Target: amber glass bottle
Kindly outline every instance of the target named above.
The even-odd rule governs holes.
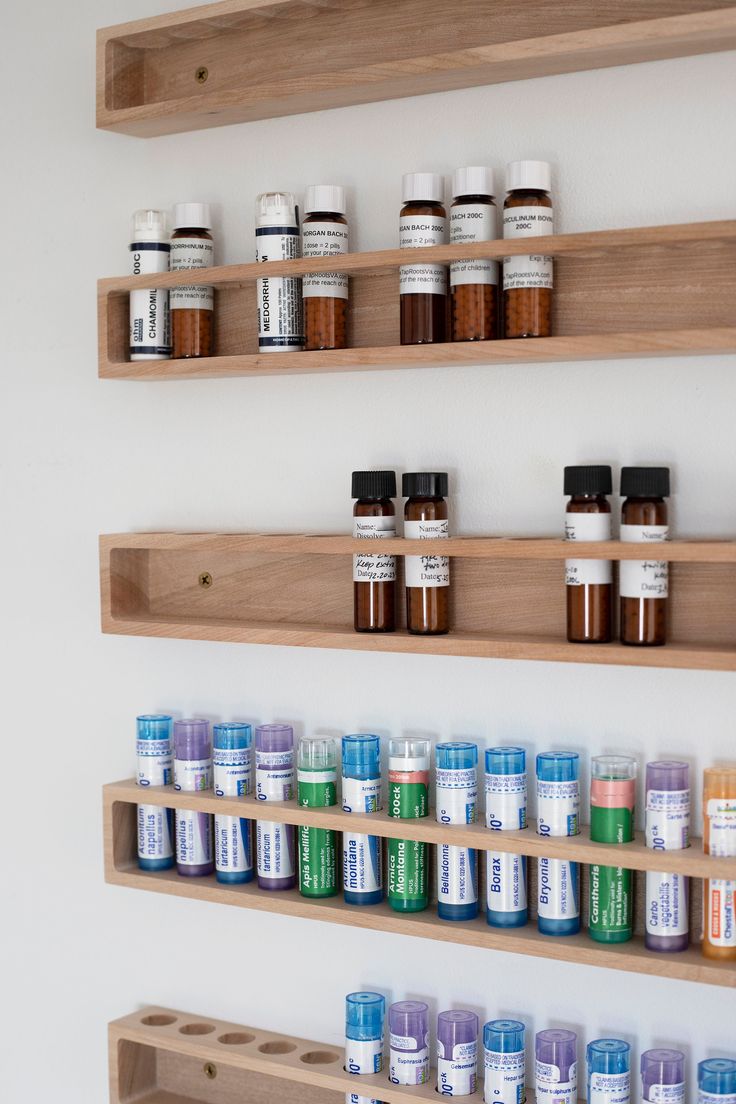
[[[620,637],[623,644],[646,646],[665,645],[667,633],[668,565],[666,561],[649,559],[641,561],[622,560],[620,566]],[[670,469],[663,467],[624,467],[621,472],[621,495],[625,497],[622,509],[620,541],[654,545],[666,541],[669,536],[667,505],[665,501],[670,492]]]
[[[493,260],[477,259],[452,263],[450,271],[452,341],[488,340],[497,337],[498,309],[498,263]],[[450,211],[450,243],[455,244],[494,240],[496,234],[496,209],[493,197],[493,171],[485,167],[467,167],[456,170],[453,176],[453,200]]]
[[[302,282],[304,306],[305,344],[307,350],[341,349],[347,347],[348,290],[348,275],[340,272],[319,272],[305,275]],[[349,251],[348,226],[346,218],[345,188],[335,185],[311,185],[305,191],[305,216],[302,229],[303,257],[336,257]]]
[[[576,643],[609,643],[612,637],[613,589],[611,560],[567,559],[566,567],[567,640]],[[565,533],[566,540],[581,543],[589,541],[607,541],[611,539],[611,506],[606,496],[612,492],[612,475],[610,466],[601,465],[568,466],[564,470],[564,494],[571,496],[566,506]]]
[[[400,344],[416,344],[442,342],[446,340],[447,288],[447,274],[445,265],[424,265],[414,263],[400,267]],[[432,173],[410,173],[403,176],[403,206],[400,213],[399,228],[399,243],[401,248],[413,248],[444,244],[446,240],[446,213],[443,204],[443,185],[441,175]]]
[[[170,295],[173,358],[194,358],[211,356],[214,352],[214,289],[210,286],[190,286],[172,287]],[[211,267],[214,260],[214,248],[211,232],[210,208],[206,203],[181,203],[174,206],[174,232],[171,240],[170,271],[195,269]]]
[[[503,276],[504,306],[504,329],[506,338],[550,337],[553,287],[553,261],[551,256],[529,255],[504,257]],[[517,161],[507,165],[507,197],[504,205],[503,237],[510,240],[547,235],[554,232],[552,201],[549,194],[550,184],[550,165],[540,161]]]
[[[395,630],[396,556],[366,551],[353,557],[354,627],[357,632],[390,632]],[[396,479],[394,471],[354,471],[352,475],[352,497],[356,500],[353,512],[353,538],[371,540],[396,537],[394,499],[396,495]]]
[[[405,557],[406,613],[408,632],[416,634],[442,634],[449,632],[450,564],[448,557],[430,553]],[[446,472],[405,473],[402,482],[402,493],[407,499],[404,514],[404,537],[410,539],[436,540],[449,538],[448,508],[445,497],[448,490],[448,477]]]

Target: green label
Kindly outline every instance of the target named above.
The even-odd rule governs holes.
[[[302,895],[315,897],[330,896],[337,892],[337,851],[336,832],[326,829],[300,826],[298,830],[299,850],[299,887]]]
[[[614,844],[630,842],[634,839],[634,817],[633,810],[626,808],[606,808],[591,806],[590,839],[594,842],[609,843]]]
[[[405,819],[411,819],[424,817],[428,816],[428,786],[425,782],[407,783],[389,782],[389,806],[388,811],[390,816]]]
[[[388,839],[388,893],[389,901],[427,901],[427,844],[416,841]]]
[[[632,890],[632,871],[617,867],[590,865],[589,870],[589,928],[592,933],[605,934],[631,934],[633,929]]]
[[[322,808],[336,805],[337,799],[335,774],[331,774],[328,778],[323,772],[314,772],[318,780],[312,781],[305,781],[302,775],[302,771],[299,771],[298,780],[298,802],[301,806],[313,808]]]

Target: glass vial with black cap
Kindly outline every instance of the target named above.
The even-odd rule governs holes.
[[[666,644],[667,630],[668,579],[668,561],[651,558],[640,560],[621,560],[619,575],[620,607],[620,637],[623,644],[639,646],[657,646]],[[667,467],[624,467],[621,472],[621,494],[624,498],[620,535],[621,542],[655,546],[669,539],[668,512],[666,500],[670,493],[670,473]]]
[[[443,634],[449,632],[450,558],[429,552],[423,555],[405,556],[406,613],[408,632],[415,634]],[[444,472],[404,473],[402,483],[402,493],[407,499],[404,512],[404,537],[409,539],[434,541],[449,538],[448,508],[445,496],[448,492],[448,475]]]
[[[608,560],[576,558],[566,560],[567,640],[574,643],[609,643],[612,637],[613,594],[612,563]],[[579,544],[587,542],[611,540],[611,506],[606,496],[612,493],[612,473],[609,465],[583,465],[564,467],[564,494],[571,496],[566,506],[565,527],[565,540]]]
[[[356,632],[390,632],[395,630],[396,556],[367,551],[353,556],[354,626]],[[394,471],[354,471],[352,475],[352,497],[356,500],[353,511],[353,538],[371,540],[392,538],[396,536],[395,508],[392,500],[396,495],[396,477]],[[374,547],[367,544],[366,549]]]

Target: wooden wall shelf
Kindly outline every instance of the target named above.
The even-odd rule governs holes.
[[[447,365],[470,365],[717,354],[736,352],[736,220],[719,221],[559,235],[535,239],[535,250],[556,256],[553,332],[558,336],[542,339],[449,343],[430,346],[400,346],[398,268],[418,255],[424,263],[476,257],[500,257],[530,248],[521,241],[497,241],[459,246],[438,246],[414,251],[394,249],[346,255],[340,266],[351,275],[349,349],[324,352],[257,352],[256,277],[334,269],[334,258],[220,266],[208,270],[208,281],[216,290],[216,356],[201,359],[137,362],[128,361],[128,293],[137,287],[169,287],[203,281],[201,271],[102,279],[98,283],[99,374],[101,378],[155,380],[333,372]]]
[[[671,561],[670,641],[665,647],[637,648],[620,645],[572,645],[565,640],[565,591],[561,562],[571,554],[569,544],[552,539],[455,538],[443,543],[443,552],[453,557],[452,632],[444,636],[412,636],[402,629],[390,634],[355,633],[352,628],[352,590],[351,553],[365,550],[365,543],[341,536],[152,533],[108,535],[100,537],[102,631],[115,634],[376,651],[654,667],[736,670],[736,541],[669,541],[658,554]],[[637,546],[612,543],[586,545],[585,557],[617,560],[641,558]],[[383,542],[381,550],[401,556],[426,550],[423,543],[398,539]],[[206,588],[199,581],[204,574],[213,580]]]
[[[97,37],[97,127],[144,137],[500,82],[733,49],[736,45],[736,8],[724,0],[617,0],[613,5],[572,0],[564,5],[540,5],[530,0],[489,0],[480,11],[474,0],[456,0],[452,6],[423,0],[361,0],[227,0],[100,30]]]
[[[261,890],[254,881],[245,885],[219,884],[213,875],[201,878],[181,878],[175,871],[143,872],[136,865],[137,832],[136,807],[142,792],[126,783],[104,787],[105,878],[108,883],[143,890],[378,931],[383,931],[494,950],[736,988],[736,963],[724,963],[704,958],[697,943],[679,954],[659,954],[645,950],[643,938],[643,874],[637,873],[635,936],[629,943],[605,945],[592,941],[583,930],[576,936],[556,938],[541,935],[535,927],[535,863],[529,865],[530,924],[516,929],[490,928],[483,914],[473,922],[442,921],[431,904],[429,910],[409,916],[395,912],[386,903],[364,908],[346,905],[340,896],[318,900],[303,898],[297,890],[276,892]],[[691,881],[691,933],[699,938],[702,897],[700,879]],[[430,833],[439,826],[426,823],[421,828],[402,820],[402,838],[416,838],[426,828]],[[555,855],[572,858],[575,840],[554,841]],[[210,803],[220,799],[191,795],[191,806],[210,811]],[[587,903],[587,871],[583,868],[581,899],[585,923]],[[533,847],[531,837],[519,845],[519,851]],[[553,841],[547,840],[544,848],[552,858]],[[218,807],[225,814],[225,798]],[[147,802],[154,791],[144,791]],[[481,863],[481,895],[484,892]],[[285,819],[291,812],[284,805]],[[704,863],[697,869],[712,869]]]

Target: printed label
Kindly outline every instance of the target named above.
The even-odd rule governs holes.
[[[319,256],[337,256],[349,252],[347,225],[334,222],[324,222],[310,221],[303,224],[302,234],[303,254],[304,258]],[[304,275],[302,283],[302,292],[304,299],[313,296],[348,299],[348,274],[333,272],[328,273],[312,273]]]
[[[342,807],[344,812],[368,813],[378,811],[381,807],[380,799],[381,783],[381,778],[360,780],[343,776],[342,783]]]
[[[356,1040],[346,1037],[345,1044],[345,1071],[354,1075],[367,1075],[381,1072],[383,1068],[383,1039],[371,1040]]]
[[[414,248],[444,244],[446,237],[446,218],[442,216],[418,216],[401,217],[399,221],[399,244],[401,248],[409,247]],[[424,293],[437,294],[446,294],[447,284],[446,268],[441,265],[425,265],[413,264],[400,267],[400,294]]]
[[[736,1104],[736,1094],[720,1094],[710,1093],[698,1088],[697,1104]]]
[[[138,358],[168,357],[171,352],[169,297],[169,289],[138,289],[130,292],[129,320],[130,326],[129,344],[131,357]],[[170,248],[168,243],[131,243],[131,274],[142,275],[169,271]]]
[[[506,853],[487,852],[486,867],[486,905],[491,911],[503,913],[524,911],[527,907],[526,868],[526,860],[524,856]]]
[[[258,309],[259,351],[268,351],[272,349],[302,349],[304,344],[302,296],[302,279],[294,277],[267,277],[256,280]],[[298,227],[257,227],[256,232],[256,262],[297,259],[301,253]]]
[[[521,288],[553,288],[553,260],[551,256],[538,255],[505,257],[503,265],[503,287],[505,291]],[[542,236],[554,233],[554,219],[552,207],[531,206],[506,208],[503,215],[503,236],[507,239]]]
[[[441,823],[454,825],[475,823],[477,802],[477,772],[475,768],[461,769],[446,769],[436,768],[436,820]]]
[[[525,772],[518,774],[485,774],[486,814],[486,827],[495,830],[513,830],[527,828],[527,776]]]
[[[300,825],[297,830],[299,845],[299,886],[302,893],[307,896],[325,896],[333,894],[337,888],[337,833],[331,830]]]
[[[291,800],[294,796],[295,773],[293,763],[293,751],[269,753],[256,750],[256,798],[261,801],[284,801]]]
[[[712,798],[707,801],[705,812],[709,822],[709,854],[722,857],[736,857],[736,798]]]
[[[437,859],[437,890],[439,902],[450,905],[464,905],[477,902],[477,866],[476,851],[472,849],[441,844],[436,847]]]
[[[459,204],[452,207],[450,213],[450,243],[455,244],[491,240],[495,237],[496,213],[495,205],[485,204]],[[450,286],[476,284],[498,285],[498,262],[490,260],[473,260],[453,263],[450,267]]]
[[[420,556],[405,556],[405,586],[410,587],[437,587],[450,585],[450,558],[432,554]],[[449,523],[447,519],[427,521],[404,521],[404,535],[406,539],[449,539]]]
[[[161,786],[171,784],[173,777],[173,754],[170,741],[166,739],[160,740],[137,740],[138,771],[137,776],[137,783],[141,786]]]
[[[630,1071],[618,1074],[607,1074],[591,1072],[589,1077],[588,1104],[629,1104],[630,1098]]]
[[[356,893],[374,893],[382,888],[382,866],[381,843],[379,837],[342,832],[343,848],[343,887],[345,891]]]
[[[583,542],[595,541],[609,541],[611,537],[611,513],[581,513],[567,512],[566,516],[565,529],[565,540]],[[610,584],[612,580],[612,565],[610,561],[575,559],[566,561],[566,585],[571,586],[594,584]]]
[[[579,833],[578,819],[580,802],[578,781],[547,781],[537,778],[538,834],[553,836],[573,836]]]
[[[212,773],[211,759],[187,761],[189,760],[174,759],[174,787],[176,791],[191,792],[197,792],[211,789]]]
[[[393,582],[396,578],[396,556],[361,553],[353,557],[353,582]],[[395,516],[380,516],[378,517],[353,517],[353,537],[357,539],[388,539],[396,536]]]
[[[423,817],[428,814],[428,793],[429,771],[405,771],[389,770],[389,816],[407,819]]]
[[[416,900],[425,898],[427,894],[427,844],[416,841],[388,839],[388,897],[403,900]]]
[[[690,790],[677,791],[648,790],[646,794],[645,833],[646,846],[656,850],[677,850],[687,848],[689,844],[690,810]]]
[[[445,1055],[443,1043],[438,1040],[437,1079],[437,1092],[442,1096],[467,1096],[475,1093],[476,1089],[477,1043],[476,1039],[468,1043],[455,1044],[450,1055]]]
[[[646,876],[646,931],[652,935],[663,936],[685,935],[689,931],[688,918],[688,903],[687,878],[676,874],[652,872],[647,871]]]
[[[646,1099],[655,1104],[684,1104],[685,1098],[685,1082],[674,1084],[655,1084],[650,1087],[650,1096]]]
[[[572,919],[579,916],[579,873],[578,864],[564,860],[538,858],[538,913],[540,917],[552,920]]]
[[[259,877],[267,879],[281,879],[295,875],[294,840],[294,830],[290,825],[259,820],[256,824],[257,848],[257,864]]]
[[[621,597],[640,598],[668,598],[668,562],[653,560],[633,561],[621,560],[619,571],[619,589]],[[620,525],[620,540],[625,543],[660,543],[669,540],[669,529],[667,525],[652,526],[630,525]]]
[[[175,810],[176,825],[176,856],[177,862],[183,865],[201,865],[211,863],[213,858],[212,835],[212,817],[207,814],[186,810]]]
[[[171,858],[174,854],[173,841],[173,811],[156,806],[144,805],[139,805],[137,811],[137,830],[138,858],[151,860]]]
[[[428,1083],[429,1077],[429,1053],[427,1045],[417,1051],[413,1049],[416,1045],[416,1040],[404,1038],[391,1034],[389,1080],[395,1084],[415,1085]],[[410,1044],[412,1049],[408,1046],[401,1043]]]
[[[241,796],[250,794],[252,789],[252,749],[248,747],[236,749],[221,749],[215,748],[213,752],[213,765],[214,789],[217,796]]]
[[[176,238],[171,241],[170,271],[202,269],[212,266],[214,259],[214,243],[210,240],[199,238]],[[191,309],[214,310],[214,288],[205,286],[172,287],[170,294],[170,309]]]
[[[215,815],[215,857],[216,869],[221,872],[243,872],[251,870],[253,866],[250,821],[235,817]]]
[[[484,1050],[484,1104],[524,1104],[526,1096],[525,1089],[525,1051],[507,1053]]]
[[[576,1063],[572,1063],[569,1069],[569,1080],[563,1083],[560,1078],[560,1071],[557,1066],[541,1062],[537,1060],[535,1064],[536,1070],[536,1093],[538,1104],[576,1104],[577,1096],[577,1072]]]

